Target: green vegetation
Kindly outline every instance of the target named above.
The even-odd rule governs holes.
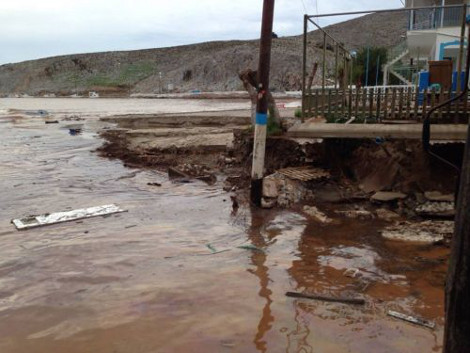
[[[386,47],[371,47],[369,48],[362,48],[357,54],[356,58],[354,59],[353,72],[353,83],[358,83],[359,81],[362,86],[367,86],[366,79],[366,73],[368,50],[369,52],[368,85],[375,85],[377,76],[377,68],[379,64],[379,76],[377,81],[379,85],[383,83],[383,74],[382,67],[387,61],[387,55],[388,53]]]
[[[139,62],[137,63],[124,65],[118,74],[119,75],[105,74],[98,74],[91,77],[87,79],[86,83],[90,86],[101,86],[105,87],[122,86],[130,86],[150,76],[156,72],[156,65],[152,62]]]
[[[268,114],[267,131],[267,135],[269,136],[278,135],[282,134],[282,130],[280,126],[276,123],[272,114]]]
[[[302,114],[302,112],[301,108],[297,108],[295,111],[294,116],[297,118],[301,118]]]

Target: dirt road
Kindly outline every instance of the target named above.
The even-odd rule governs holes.
[[[156,352],[374,352],[437,352],[441,346],[443,329],[443,290],[447,250],[433,246],[389,241],[380,237],[378,231],[383,223],[344,218],[329,226],[320,226],[300,212],[283,210],[254,210],[244,205],[234,214],[229,195],[222,190],[220,180],[211,187],[202,182],[172,183],[166,175],[155,171],[125,168],[120,161],[103,158],[93,151],[103,143],[96,133],[109,124],[92,118],[106,111],[101,107],[67,107],[57,109],[68,114],[87,110],[84,121],[45,125],[43,117],[18,115],[5,109],[51,109],[48,99],[33,105],[12,105],[0,99],[5,110],[0,118],[0,185],[2,192],[0,211],[0,347],[1,353],[84,352],[104,353],[119,352],[139,353]],[[121,214],[18,232],[9,221],[14,217],[100,205],[115,203],[129,211]],[[366,298],[365,307],[285,297],[287,290],[327,295]],[[386,317],[389,309],[437,321],[436,330],[414,326]],[[161,110],[174,111],[181,109],[180,102],[165,101]],[[82,124],[82,134],[71,136],[67,124]],[[344,275],[347,269],[358,269],[358,275],[353,278]],[[255,245],[259,250],[242,249],[239,245]],[[210,103],[190,101],[200,107]],[[162,187],[147,185],[157,181]]]

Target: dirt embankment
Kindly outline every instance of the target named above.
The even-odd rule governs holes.
[[[107,118],[107,121],[117,123],[118,128],[104,131],[102,135],[107,141],[100,151],[105,156],[122,159],[126,164],[156,168],[163,170],[183,164],[194,164],[203,165],[219,174],[226,175],[235,173],[249,179],[251,164],[253,140],[248,118],[242,116],[228,116],[224,113],[214,113],[209,116],[191,114],[174,116],[134,116]],[[270,136],[267,141],[265,165],[267,176],[282,168],[304,166],[311,166],[328,170],[336,182],[354,186],[357,190],[366,194],[381,191],[393,191],[413,195],[435,190],[445,193],[451,193],[455,190],[456,172],[424,153],[420,141],[401,141],[341,140],[329,139],[322,142],[290,139],[280,136]],[[457,164],[461,164],[462,146],[458,144],[434,145],[436,152]]]

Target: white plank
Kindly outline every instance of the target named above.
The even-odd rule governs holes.
[[[34,216],[30,216],[19,219],[13,219],[12,222],[18,230],[28,229],[47,225],[65,222],[87,218],[106,215],[123,212],[125,211],[114,204],[99,206],[74,210]]]

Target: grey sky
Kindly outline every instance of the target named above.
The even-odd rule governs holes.
[[[0,64],[65,54],[115,50],[128,50],[171,46],[215,40],[244,39],[251,39],[259,37],[262,0],[67,0],[16,0],[0,2]],[[305,12],[304,6],[310,14],[331,12],[391,8],[401,7],[401,0],[277,0],[275,18],[274,31],[281,36],[301,34],[302,28],[302,17]],[[347,19],[347,17],[328,20],[336,22]],[[322,20],[322,25],[327,25],[326,20]]]

